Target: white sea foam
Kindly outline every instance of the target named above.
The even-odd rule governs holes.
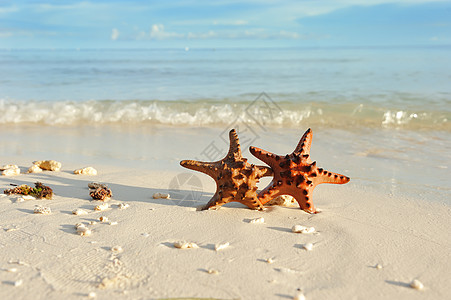
[[[287,102],[275,103],[270,101],[252,102],[196,101],[86,101],[79,102],[71,101],[58,102],[48,101],[14,101],[0,100],[0,124],[78,125],[127,124],[133,125],[146,124],[182,126],[223,126],[232,123],[274,127],[321,126],[338,128],[361,127],[386,127],[414,129],[418,128],[451,131],[451,112],[419,110],[401,110],[388,107],[357,103],[334,104],[328,103],[303,103]]]

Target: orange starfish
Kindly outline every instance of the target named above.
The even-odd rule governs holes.
[[[316,161],[312,163],[310,159],[310,150],[312,139],[312,132],[309,128],[302,137],[296,148],[291,154],[284,156],[280,156],[255,147],[250,146],[250,152],[255,156],[269,165],[274,172],[274,177],[271,183],[257,195],[263,205],[279,195],[290,195],[294,197],[302,210],[311,213],[317,213],[311,200],[311,196],[314,189],[318,184],[325,183],[343,184],[349,182],[350,178],[340,174],[330,172],[316,167]]]
[[[256,190],[259,179],[265,176],[272,176],[273,172],[270,168],[263,166],[256,166],[247,162],[247,159],[242,157],[239,141],[236,131],[233,129],[229,132],[230,146],[228,153],[224,159],[214,162],[203,162],[192,160],[184,160],[180,162],[181,166],[204,173],[212,177],[216,182],[217,187],[216,192],[206,205],[201,209],[217,209],[224,204],[234,201],[242,203],[252,209],[264,210],[264,207],[258,198]]]

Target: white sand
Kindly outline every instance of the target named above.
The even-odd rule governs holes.
[[[93,291],[99,299],[154,299],[176,297],[193,297],[229,299],[291,299],[301,287],[307,299],[445,299],[451,297],[451,206],[442,203],[390,195],[388,191],[378,191],[367,188],[357,178],[346,185],[320,185],[315,191],[313,201],[324,212],[311,216],[296,208],[274,207],[265,212],[252,211],[238,204],[227,205],[217,211],[196,211],[194,205],[207,202],[214,191],[214,184],[207,176],[186,170],[156,172],[116,167],[94,166],[99,172],[98,176],[83,176],[71,174],[74,169],[85,166],[85,162],[63,163],[63,171],[21,175],[14,177],[0,177],[0,191],[9,188],[9,183],[20,184],[41,181],[55,190],[54,200],[34,200],[15,203],[13,197],[0,197],[0,299],[85,299]],[[99,203],[90,201],[87,184],[92,181],[107,182],[113,193],[110,210],[94,212],[93,207]],[[181,173],[192,174],[201,181],[202,187],[180,181],[181,191],[168,190],[171,180]],[[308,235],[292,233],[290,228],[297,224],[315,227],[317,233]],[[83,237],[77,234],[74,224],[84,222],[92,231],[92,235]],[[34,158],[12,158],[2,160],[20,165],[24,171]],[[198,249],[175,249],[172,243],[183,240],[199,245]],[[32,213],[35,204],[51,207],[52,215],[39,215]],[[424,283],[425,289],[420,292],[408,286],[414,278]],[[172,199],[152,199],[154,192],[170,192]],[[89,211],[89,215],[73,215],[72,211],[79,208]],[[118,225],[98,222],[99,216],[105,216]],[[230,246],[220,251],[215,251],[215,245],[228,242]],[[248,221],[262,216],[266,222],[255,225]],[[120,209],[114,204],[125,203],[131,204],[127,209]],[[302,247],[308,243],[313,243],[313,251],[307,251]],[[123,252],[111,250],[116,246],[122,247]],[[89,221],[98,221],[90,226]],[[274,263],[266,262],[271,257]],[[16,267],[16,272],[7,271]]]

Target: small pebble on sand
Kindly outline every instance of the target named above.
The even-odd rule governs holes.
[[[249,221],[249,223],[254,224],[261,224],[265,222],[264,218],[262,217],[258,217],[260,218],[256,218]]]
[[[410,283],[410,287],[417,290],[423,290],[424,288],[424,287],[423,283],[416,279],[415,279]]]
[[[170,197],[171,196],[167,193],[162,193],[156,192],[158,193],[154,193],[153,196],[154,199],[169,199]]]
[[[184,249],[190,249],[199,248],[199,247],[196,243],[183,241],[177,241],[179,242],[175,242],[174,245],[175,248]]]

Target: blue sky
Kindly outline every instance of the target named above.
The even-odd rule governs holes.
[[[451,45],[451,1],[415,0],[303,0],[282,1],[224,0],[211,1],[205,0],[142,1],[124,0],[71,1],[39,0],[12,1],[0,0],[0,48],[140,48],[163,47],[247,47],[326,46],[379,46],[402,45]]]

